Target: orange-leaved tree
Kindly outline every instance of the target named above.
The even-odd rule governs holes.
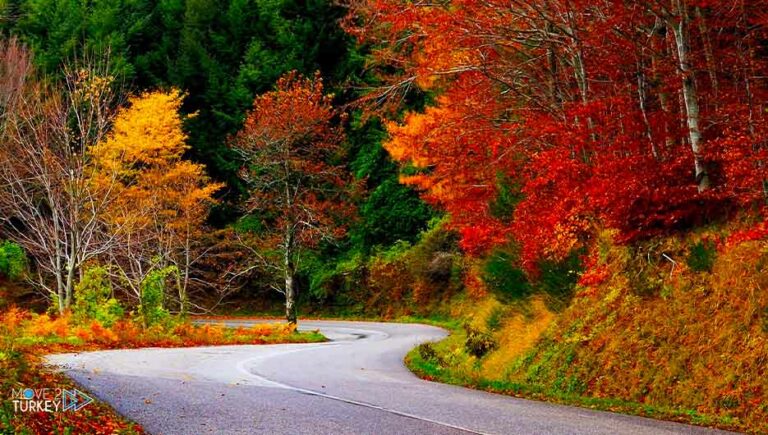
[[[365,98],[377,109],[382,101],[397,105],[415,87],[439,94],[435,106],[406,116],[401,124],[389,123],[390,141],[385,148],[412,173],[413,165],[420,173],[403,180],[423,189],[425,199],[443,207],[462,234],[462,245],[471,252],[487,252],[510,235],[520,243],[523,263],[531,273],[542,258],[562,260],[576,249],[592,244],[600,227],[616,227],[621,240],[630,241],[689,228],[727,216],[737,208],[749,212],[765,208],[768,191],[765,162],[768,157],[765,102],[768,88],[755,72],[766,68],[766,57],[757,54],[768,34],[764,0],[678,0],[670,2],[607,2],[592,0],[543,0],[416,2],[405,0],[348,0],[351,11],[344,26],[372,49],[371,66],[383,85]],[[506,183],[519,191],[518,200],[497,208]],[[493,189],[493,174],[506,181]]]
[[[92,182],[106,191],[103,196],[114,196],[104,217],[120,241],[119,248],[112,251],[112,261],[120,272],[122,280],[136,297],[141,297],[141,284],[152,271],[163,269],[176,272],[179,308],[182,313],[186,311],[192,270],[204,251],[200,244],[209,207],[215,203],[214,193],[221,188],[221,184],[212,182],[206,174],[203,166],[182,158],[189,147],[186,143],[187,136],[183,131],[183,119],[179,112],[183,95],[176,90],[150,92],[131,98],[128,106],[120,111],[109,136],[92,149]]]
[[[263,249],[254,252],[262,264],[280,275],[280,283],[271,287],[285,295],[286,318],[291,323],[296,323],[297,272],[302,255],[323,241],[333,241],[344,235],[346,230],[344,223],[350,214],[351,205],[346,201],[350,179],[345,169],[337,163],[341,154],[342,131],[334,124],[338,116],[331,103],[331,96],[324,94],[321,77],[305,78],[292,71],[280,79],[275,90],[257,97],[241,132],[231,139],[231,145],[243,155],[245,162],[241,174],[250,186],[251,199],[247,202],[248,212],[256,214],[262,224],[260,239]]]

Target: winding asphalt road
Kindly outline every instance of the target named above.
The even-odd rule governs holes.
[[[401,359],[416,344],[440,339],[447,334],[444,330],[426,325],[361,322],[304,321],[300,329],[318,329],[331,339],[329,343],[250,346],[226,346],[168,349],[154,348],[51,355],[48,359],[98,398],[111,404],[118,412],[139,423],[149,432],[155,434],[394,434],[450,434],[473,433],[514,434],[689,434],[719,433],[713,430],[654,420],[519,399],[420,380],[408,371]],[[227,321],[232,325],[245,325],[248,321]]]

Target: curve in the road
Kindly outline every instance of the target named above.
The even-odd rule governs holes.
[[[519,399],[421,380],[408,371],[402,361],[405,354],[419,343],[441,339],[447,335],[444,330],[426,325],[335,321],[305,321],[300,329],[320,329],[331,341],[327,343],[126,350],[50,355],[47,361],[61,368],[85,388],[154,434],[244,433],[293,434],[442,434],[475,433],[522,434],[630,434],[717,433],[710,429],[617,414]],[[252,321],[227,321],[232,326],[244,326]]]

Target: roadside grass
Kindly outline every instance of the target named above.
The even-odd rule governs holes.
[[[768,386],[765,375],[768,345],[768,240],[729,241],[729,236],[718,233],[715,227],[681,237],[660,238],[632,246],[615,243],[611,231],[601,233],[587,259],[589,265],[567,306],[556,310],[538,295],[531,295],[512,305],[494,300],[492,296],[475,300],[470,309],[456,309],[453,317],[461,320],[461,325],[450,328],[452,335],[439,343],[422,345],[408,353],[406,364],[422,378],[516,396],[752,433],[768,433]]]
[[[492,379],[484,377],[480,374],[478,360],[460,349],[466,345],[467,333],[463,328],[455,326],[456,322],[439,325],[444,327],[451,325],[451,335],[438,343],[424,343],[411,350],[405,358],[405,364],[413,373],[423,379],[521,398],[586,408],[603,411],[614,412],[709,427],[715,427],[728,430],[745,430],[745,426],[733,418],[702,414],[693,409],[673,408],[610,398],[599,398],[564,392],[536,384],[500,379]]]
[[[143,430],[140,426],[125,419],[104,403],[97,401],[78,411],[16,413],[11,396],[12,391],[26,388],[55,390],[78,388],[68,377],[45,366],[41,357],[52,353],[147,347],[178,347],[255,344],[308,343],[326,341],[325,337],[317,331],[299,332],[287,324],[261,324],[250,327],[231,328],[221,325],[208,324],[196,325],[187,320],[170,317],[157,324],[146,326],[137,318],[121,318],[108,327],[96,320],[76,321],[69,315],[55,317],[11,308],[0,314],[0,416],[0,434],[142,434]]]

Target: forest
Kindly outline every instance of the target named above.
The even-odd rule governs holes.
[[[33,349],[59,350],[323,340],[320,335],[295,332],[300,317],[429,321],[452,331],[446,341],[421,345],[406,356],[407,366],[423,378],[531,398],[757,433],[768,430],[768,80],[768,2],[739,0],[485,0],[95,0],[0,0],[0,338],[0,367],[12,374],[0,386],[53,376],[38,369]],[[32,420],[0,409],[0,423],[38,431],[69,427],[134,429],[105,407],[86,420]],[[196,316],[270,316],[286,318],[287,326],[232,330],[189,323]]]

